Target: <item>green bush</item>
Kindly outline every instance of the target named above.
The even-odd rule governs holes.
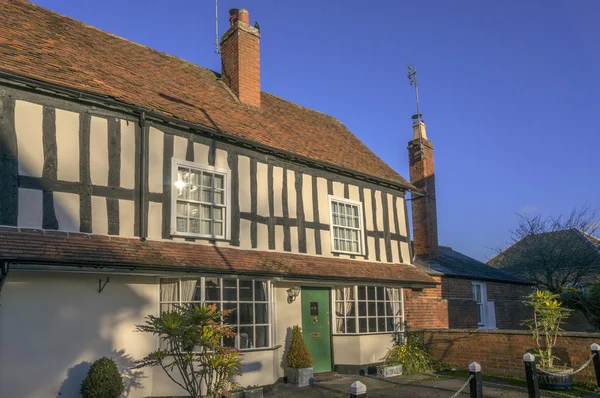
[[[80,392],[83,398],[119,398],[124,391],[124,386],[122,378],[115,363],[111,358],[103,357],[93,363],[86,377],[82,383]]]
[[[313,359],[304,340],[300,327],[297,325],[293,327],[290,342],[290,344],[286,359],[287,367],[299,369],[300,368],[307,368],[311,367],[313,363]]]
[[[585,290],[572,287],[566,289],[562,297],[566,305],[575,310],[579,310],[594,327],[596,330],[600,330],[600,277],[591,285],[585,288]]]
[[[421,335],[410,333],[406,333],[405,342],[397,344],[387,352],[384,358],[384,365],[402,365],[402,370],[404,374],[412,374],[428,372],[432,370],[434,361],[432,359],[430,355],[424,348],[423,336]]]

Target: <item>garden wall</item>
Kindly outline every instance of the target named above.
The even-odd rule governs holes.
[[[499,375],[524,377],[524,367],[522,359],[523,354],[534,349],[534,344],[531,333],[527,331],[504,330],[451,329],[445,330],[421,329],[425,339],[426,347],[431,353],[433,357],[447,364],[455,365],[462,369],[467,369],[468,364],[474,361],[480,364],[484,373]],[[591,357],[590,345],[595,342],[600,344],[600,333],[565,332],[558,340],[555,349],[555,355],[559,357],[561,364],[566,364],[574,368],[578,368]],[[594,367],[591,363],[587,368],[575,376],[575,382],[595,382]]]

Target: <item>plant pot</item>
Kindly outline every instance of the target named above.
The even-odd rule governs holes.
[[[395,376],[402,375],[402,365],[379,365],[381,366],[377,366],[377,375],[381,377],[390,377]]]
[[[558,391],[572,391],[573,387],[573,376],[572,369],[556,370],[543,369],[543,371],[538,370],[537,375],[539,386],[540,388],[549,390]]]
[[[263,398],[263,389],[261,386],[260,388],[256,388],[242,391],[234,392],[229,395],[233,398]]]
[[[289,383],[294,384],[300,387],[310,386],[314,383],[313,368],[311,367],[309,368],[286,368],[286,376]]]

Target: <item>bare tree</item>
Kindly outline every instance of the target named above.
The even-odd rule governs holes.
[[[580,209],[574,209],[568,216],[550,217],[545,217],[539,214],[532,216],[519,215],[518,223],[516,228],[511,231],[512,244],[508,248],[498,251],[498,255],[490,260],[489,264],[537,284],[540,288],[549,290],[555,293],[561,292],[563,288],[569,284],[584,284],[591,283],[600,272],[600,241],[594,237],[600,228],[600,223],[597,218],[598,210],[586,206]]]

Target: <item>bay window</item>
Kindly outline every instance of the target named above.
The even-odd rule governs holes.
[[[367,286],[335,287],[333,300],[335,308],[334,333],[343,334],[388,333],[403,331],[403,317],[402,289]]]

